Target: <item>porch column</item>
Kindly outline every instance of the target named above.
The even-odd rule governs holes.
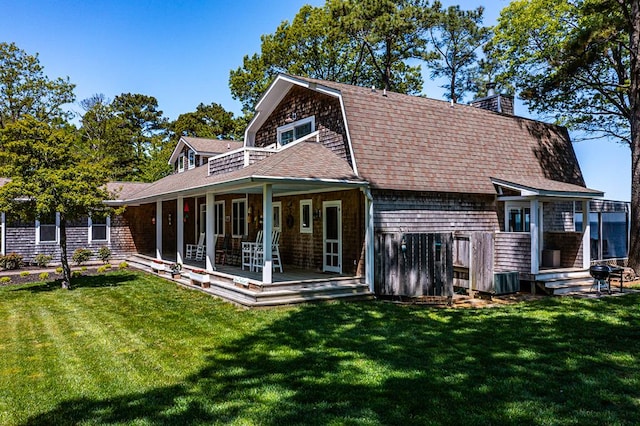
[[[162,237],[163,239],[162,232],[162,200],[158,200],[156,203],[156,259],[161,260],[162,258]]]
[[[0,254],[5,256],[6,252],[6,216],[5,212],[2,212],[1,215],[1,236],[0,234],[1,241]]]
[[[183,219],[184,215],[183,213],[184,203],[184,199],[181,195],[177,199],[177,239],[176,262],[182,265],[183,261],[184,239],[184,223]]]
[[[206,270],[211,271],[215,270],[215,251],[214,218],[214,213],[215,193],[206,193],[206,212],[205,243],[205,256]]]
[[[598,211],[598,247],[597,258],[598,260],[602,260],[604,256],[603,243],[603,215],[602,211]]]
[[[582,238],[583,252],[583,268],[586,269],[590,268],[591,261],[590,242],[590,236],[589,205],[589,200],[582,200],[582,210],[583,232]]]
[[[365,283],[368,285],[370,292],[374,293],[375,290],[374,285],[374,204],[372,195],[370,191],[367,189],[363,191],[365,198],[365,228],[366,226],[365,235]]]
[[[271,184],[265,184],[263,187],[263,238],[264,260],[262,271],[262,280],[264,284],[272,284],[272,269],[273,265],[272,252],[272,237],[273,221],[272,202],[273,190]]]
[[[536,274],[539,272],[540,264],[540,246],[541,242],[540,233],[541,229],[539,213],[539,201],[537,198],[530,201],[530,225],[531,247],[531,274]]]

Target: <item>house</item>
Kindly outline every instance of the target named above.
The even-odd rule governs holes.
[[[453,284],[478,291],[496,291],[496,283],[505,279],[551,286],[569,278],[586,278],[591,259],[589,201],[602,197],[604,193],[586,187],[566,129],[512,115],[512,99],[494,94],[469,106],[307,78],[279,75],[255,106],[255,116],[246,129],[244,143],[183,137],[170,158],[176,172],[151,184],[114,184],[121,191],[112,204],[128,206],[121,217],[111,220],[110,245],[118,245],[118,252],[174,261],[207,270],[219,284],[220,296],[231,298],[234,291],[244,292],[239,298],[251,305],[272,289],[284,292],[302,287],[342,287],[347,295],[414,296],[451,294]],[[257,272],[241,269],[241,243],[253,241],[262,230],[264,252]],[[203,264],[185,258],[187,244],[196,244],[201,233],[206,236]],[[284,273],[273,271],[272,239],[276,230],[279,236],[278,254],[285,267]],[[576,210],[584,212],[579,232],[575,225]],[[298,272],[298,277],[282,279],[289,270]],[[295,301],[312,299],[311,292]]]

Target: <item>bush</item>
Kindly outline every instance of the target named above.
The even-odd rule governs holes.
[[[63,273],[63,269],[60,265],[60,267],[57,267],[55,270],[56,274],[61,274]]]
[[[20,277],[26,277],[30,275],[31,274],[27,271],[23,271],[19,273]]]
[[[120,269],[124,269],[128,268],[128,263],[126,261],[124,261],[122,262],[118,265],[119,270]]]
[[[107,269],[111,269],[112,267],[112,265],[108,263],[103,266]]]
[[[0,283],[7,284],[5,283],[9,283],[11,282],[11,278],[7,276],[5,276],[0,278]]]
[[[98,267],[97,270],[98,273],[102,273],[106,272],[107,269],[105,265]]]
[[[17,269],[23,266],[23,256],[16,253],[11,253],[7,255],[0,255],[0,265],[3,269],[10,270]]]
[[[37,266],[42,267],[47,267],[50,262],[51,262],[52,258],[52,256],[43,254],[37,254],[34,258],[34,262]]]
[[[72,255],[72,260],[79,266],[86,262],[91,258],[93,254],[91,250],[84,248],[77,248]]]
[[[110,249],[106,246],[102,246],[98,251],[98,257],[102,262],[106,264],[109,260],[112,254]]]
[[[39,274],[39,280],[42,281],[47,281],[49,278],[49,273],[47,272],[43,272]]]
[[[78,270],[71,272],[71,276],[72,278],[76,278],[82,276],[82,275],[81,271],[76,271]]]

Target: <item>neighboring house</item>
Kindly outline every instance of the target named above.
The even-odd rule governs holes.
[[[471,106],[312,79],[279,75],[256,105],[254,118],[246,129],[244,143],[182,137],[170,160],[177,172],[151,184],[123,186],[118,199],[109,203],[128,206],[117,222],[124,231],[109,236],[111,245],[122,238],[126,252],[189,263],[185,258],[185,246],[196,242],[200,233],[207,235],[204,267],[212,273],[224,240],[229,262],[238,264],[241,242],[254,240],[258,230],[264,231],[264,266],[256,285],[267,286],[278,280],[278,272],[272,272],[271,231],[280,230],[279,251],[287,273],[288,268],[348,276],[366,284],[372,293],[388,296],[442,295],[450,292],[452,283],[493,292],[498,274],[510,273],[523,281],[544,283],[573,275],[585,275],[591,261],[590,226],[583,226],[577,232],[574,219],[577,210],[587,212],[590,201],[604,194],[586,187],[566,129],[512,115],[513,99],[495,94]],[[584,213],[581,223],[588,224],[588,213]],[[500,114],[478,106],[499,109]]]

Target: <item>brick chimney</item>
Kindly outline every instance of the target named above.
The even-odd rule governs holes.
[[[495,91],[496,83],[487,83],[487,95],[488,96],[471,101],[470,105],[495,112],[511,115],[514,115],[514,100],[513,96],[498,94]]]

